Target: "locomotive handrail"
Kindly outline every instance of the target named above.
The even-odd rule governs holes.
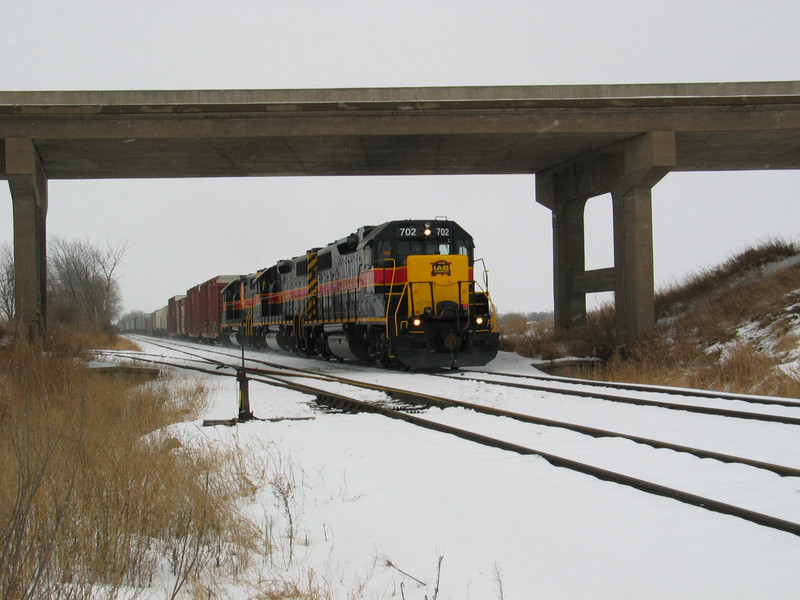
[[[477,287],[479,291],[485,295],[491,307],[491,331],[496,332],[497,330],[496,307],[488,290],[489,286],[488,279],[488,275],[489,271],[486,267],[484,259],[480,258],[475,260],[474,263],[482,262],[483,268],[483,276],[485,287],[485,291],[477,280],[474,280],[474,283]]]
[[[410,286],[407,281],[403,286],[402,291],[396,294],[391,292],[387,295],[391,298],[393,296],[397,296],[398,300],[397,304],[395,308],[394,319],[394,329],[396,333],[399,333],[398,313],[402,304],[402,300]],[[387,308],[387,322],[386,326],[387,338],[389,337],[389,330],[388,307]],[[413,304],[413,294],[410,294],[411,298],[412,306]]]
[[[246,310],[246,315],[244,321],[244,330],[243,334],[245,335],[252,336],[253,332],[253,319],[254,321],[253,308],[249,306]]]
[[[391,268],[392,272],[391,281],[386,295],[388,300],[386,305],[385,320],[385,331],[387,339],[390,337],[389,324],[391,305],[391,300],[393,296],[397,296],[398,294],[393,292],[397,268],[397,264],[395,258],[386,258],[381,259],[382,263],[381,267],[383,270],[383,284],[386,285],[386,263],[391,262],[392,266]],[[395,329],[396,333],[398,330],[397,317],[397,313],[399,310],[400,302],[398,301],[394,317]],[[405,285],[404,290],[399,293],[399,301],[401,300],[405,291]]]
[[[488,291],[488,279],[487,282],[487,289],[485,290],[481,287],[480,283],[476,281],[473,281],[479,292],[484,294],[486,298],[491,306],[491,331],[497,331],[496,306],[491,297]],[[486,274],[489,271],[485,271]]]

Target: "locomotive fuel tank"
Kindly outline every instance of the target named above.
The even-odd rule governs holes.
[[[264,341],[267,348],[274,351],[282,351],[287,352],[291,350],[290,340],[287,335],[280,331],[267,331],[264,336]]]
[[[342,359],[364,362],[369,361],[369,344],[364,334],[360,331],[342,331],[339,326],[337,331],[329,332],[326,336],[328,349],[332,355]]]

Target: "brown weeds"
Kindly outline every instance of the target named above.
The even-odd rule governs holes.
[[[237,474],[232,453],[208,447],[187,449],[164,433],[163,426],[195,416],[202,407],[205,390],[187,383],[159,381],[123,389],[116,380],[94,374],[75,361],[71,353],[85,342],[81,339],[54,343],[47,354],[25,345],[8,345],[0,350],[0,598],[86,598],[94,594],[136,596],[136,590],[151,585],[163,560],[167,560],[172,572],[170,595],[198,586],[208,590],[209,581],[230,569],[242,570],[259,537],[257,529],[238,513],[237,500],[252,492]]]
[[[654,332],[635,340],[623,340],[614,332],[614,307],[606,306],[588,315],[586,327],[556,336],[551,324],[525,330],[501,331],[504,347],[524,355],[548,360],[568,356],[602,358],[606,362],[582,374],[588,377],[609,380],[660,384],[782,396],[800,397],[800,379],[796,370],[783,367],[800,357],[800,264],[779,269],[772,268],[780,260],[800,254],[797,245],[777,240],[772,240],[732,258],[721,266],[690,278],[683,284],[674,286],[656,296],[657,327]]]
[[[135,343],[128,339],[120,336],[115,331],[108,329],[100,330],[89,328],[79,328],[66,325],[61,325],[50,331],[47,341],[47,349],[55,353],[66,356],[73,356],[83,358],[89,358],[93,349],[102,348],[116,350],[139,350]]]

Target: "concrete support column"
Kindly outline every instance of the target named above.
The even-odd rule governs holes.
[[[651,188],[646,186],[638,186],[618,194],[613,194],[615,277],[614,283],[617,327],[618,333],[624,337],[630,338],[651,330],[655,321]]]
[[[579,278],[585,271],[584,209],[585,201],[576,200],[572,202],[561,202],[554,205],[553,212],[554,294],[555,319],[556,327],[566,330],[584,325],[586,320],[586,297],[579,285]]]
[[[15,279],[15,309],[19,334],[34,342],[43,337],[46,330],[46,216],[48,205],[46,176],[32,139],[7,138],[5,142],[5,166],[13,204]]]
[[[676,163],[674,132],[650,132],[588,154],[536,174],[536,200],[553,211],[555,324],[558,329],[568,330],[585,324],[586,314],[585,293],[614,290],[618,331],[625,337],[635,337],[652,329],[654,325],[654,303],[651,189]],[[613,268],[585,271],[584,210],[587,199],[606,193],[612,193],[614,212],[615,263]]]

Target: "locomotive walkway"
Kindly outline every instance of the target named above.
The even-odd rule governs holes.
[[[587,292],[615,291],[619,332],[632,337],[654,327],[651,188],[670,171],[800,169],[800,82],[746,83],[289,90],[0,92],[0,179],[8,179],[14,206],[17,316],[30,338],[45,330],[45,231],[48,179],[352,175],[473,174],[536,174],[536,200],[553,211],[556,325],[565,329],[585,322]],[[583,217],[586,200],[608,192],[613,198],[615,253],[614,267],[591,271],[585,270]]]

